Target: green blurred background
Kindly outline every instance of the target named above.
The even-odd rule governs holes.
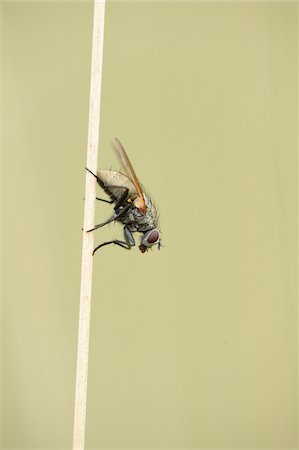
[[[115,135],[124,143],[140,178],[159,205],[165,248],[142,255],[135,248],[130,252],[110,247],[95,255],[94,270],[86,443],[88,448],[293,448],[297,447],[296,232],[297,122],[297,5],[289,3],[108,3],[106,13],[99,167],[119,168],[109,143]],[[6,2],[1,4],[3,49],[2,62],[3,125],[2,180],[3,204],[2,353],[2,448],[71,448],[72,436],[84,190],[93,3],[48,3]],[[96,233],[95,243],[123,235],[118,223]],[[111,213],[111,205],[97,204],[97,222],[104,219]]]

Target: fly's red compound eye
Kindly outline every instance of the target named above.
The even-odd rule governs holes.
[[[160,235],[159,230],[155,229],[153,230],[151,230],[144,234],[144,235],[141,241],[142,245],[143,245],[146,247],[150,247],[155,244],[157,244],[160,240]]]
[[[157,242],[160,236],[158,231],[157,230],[153,230],[149,235],[147,239],[148,243],[153,244]]]

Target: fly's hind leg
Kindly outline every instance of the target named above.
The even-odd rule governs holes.
[[[91,170],[86,167],[86,170],[95,177],[98,183],[100,184],[100,180],[96,174],[91,171]],[[109,200],[103,199],[96,197],[96,200],[102,201],[110,204],[114,203],[114,200]]]

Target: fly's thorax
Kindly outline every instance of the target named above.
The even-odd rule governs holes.
[[[128,225],[131,231],[137,231],[144,232],[152,228],[154,222],[151,216],[146,213],[142,213],[139,209],[133,206],[129,209],[124,216],[121,216],[119,220],[125,225]]]
[[[148,219],[148,221],[151,225],[151,228],[149,229],[156,228],[157,228],[159,224],[159,222],[157,210],[154,204],[148,196],[144,195],[146,207],[147,207],[146,215]]]
[[[153,204],[148,197],[145,196],[145,201],[147,208],[145,213],[140,210],[132,205],[123,217],[122,215],[119,220],[124,224],[129,226],[130,229],[133,233],[134,231],[145,232],[153,229],[158,226],[158,219],[156,210]]]
[[[146,207],[146,212],[140,217],[138,217],[139,228],[138,231],[146,232],[155,228],[158,226],[158,217],[156,209],[150,198],[145,195],[144,196]]]

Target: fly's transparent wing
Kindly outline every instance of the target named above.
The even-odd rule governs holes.
[[[139,209],[144,212],[146,211],[146,206],[143,192],[138,179],[131,163],[122,145],[116,137],[114,141],[114,146],[116,150],[118,156],[127,175],[133,183],[135,187],[138,194],[137,198],[134,201],[134,205]]]

